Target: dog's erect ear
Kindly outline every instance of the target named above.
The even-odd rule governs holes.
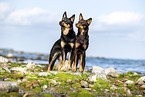
[[[90,19],[86,20],[88,24],[89,26],[92,20],[92,18],[88,18]]]
[[[80,13],[79,20],[79,21],[83,19],[82,13]]]
[[[64,18],[67,18],[66,10],[63,15],[62,20],[64,20]]]
[[[73,14],[70,18],[71,21],[74,22],[75,16],[75,14]]]

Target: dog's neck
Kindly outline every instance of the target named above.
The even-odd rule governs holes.
[[[88,36],[88,30],[90,29],[86,29],[80,28],[78,30],[78,34],[76,35]]]
[[[63,35],[68,35],[69,33],[69,32],[73,31],[73,27],[69,28],[70,27],[61,27],[61,31]]]

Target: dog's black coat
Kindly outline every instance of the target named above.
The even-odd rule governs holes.
[[[66,12],[64,12],[63,16],[62,21],[59,22],[59,24],[61,27],[61,34],[60,39],[57,40],[54,44],[50,52],[49,61],[48,72],[53,69],[54,64],[57,59],[61,62],[62,61],[63,70],[65,71],[65,63],[64,63],[66,58],[67,52],[70,52],[70,55],[69,60],[71,60],[71,58],[73,54],[72,54],[74,47],[75,40],[75,36],[76,36],[74,31],[73,30],[73,24],[75,16],[76,15],[71,16],[73,17],[67,18]],[[59,65],[58,71],[60,71],[60,67]],[[71,63],[71,61],[69,61],[69,66]]]
[[[87,49],[89,45],[89,36],[88,34],[89,26],[92,20],[92,18],[87,19],[89,20],[84,20],[82,14],[80,14],[79,21],[80,22],[76,23],[76,27],[78,28],[78,32],[76,36],[75,44],[74,57],[74,62],[73,69],[71,70],[76,71],[77,63],[78,65],[78,61],[80,58],[80,64],[79,71],[83,72],[81,71],[83,71],[85,66],[85,62],[86,52],[85,52]]]

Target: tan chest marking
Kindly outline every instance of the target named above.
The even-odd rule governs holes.
[[[83,45],[84,49],[86,49],[87,45],[83,44],[85,45]]]
[[[64,47],[66,43],[62,41],[61,42],[61,47],[63,48]]]
[[[69,28],[65,28],[63,32],[64,35],[67,35],[69,32]]]
[[[71,47],[72,49],[74,47],[74,43],[69,43],[69,44]]]
[[[75,47],[78,48],[80,45],[80,43],[76,43]]]
[[[85,32],[84,28],[81,32],[81,35],[84,35],[84,30]]]

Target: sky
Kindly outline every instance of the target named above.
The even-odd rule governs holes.
[[[75,14],[74,30],[77,34],[77,28],[75,27],[75,23],[77,23],[79,19],[79,14],[82,12],[84,19],[92,18],[92,22],[89,27],[89,36],[90,40],[89,47],[87,50],[87,56],[100,57],[114,58],[133,59],[145,59],[145,5],[144,7],[145,1],[143,0],[70,0],[72,1],[66,0],[0,0],[0,48],[11,48],[18,51],[36,52],[49,54],[51,48],[56,40],[60,38],[61,30],[59,23],[61,20],[63,14],[66,10],[68,18]]]

